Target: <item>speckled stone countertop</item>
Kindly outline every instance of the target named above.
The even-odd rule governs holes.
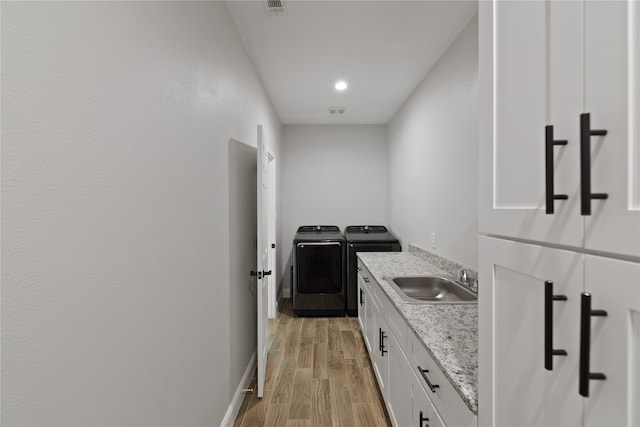
[[[472,412],[477,415],[478,408],[477,389],[478,354],[478,312],[476,304],[413,304],[405,302],[389,284],[385,281],[384,277],[400,275],[448,274],[424,258],[408,252],[369,253],[361,252],[357,255],[363,262],[412,329],[415,335],[421,339],[425,347]]]

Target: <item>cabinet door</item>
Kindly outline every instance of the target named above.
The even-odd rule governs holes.
[[[584,6],[585,22],[585,99],[584,112],[590,113],[591,128],[608,130],[605,136],[592,136],[589,141],[591,157],[590,161],[591,193],[607,193],[607,200],[592,200],[591,205],[591,216],[585,216],[585,246],[590,249],[636,256],[640,256],[640,31],[640,6],[637,1],[587,1]]]
[[[595,316],[590,318],[590,350],[589,371],[593,373],[604,373],[606,380],[590,380],[588,386],[589,396],[584,398],[585,418],[585,426],[640,426],[640,264],[587,255],[585,259],[585,271],[586,275],[585,290],[591,294],[591,306],[593,310],[604,309],[607,313],[606,317]]]
[[[577,2],[507,1],[480,2],[480,102],[485,106],[480,113],[480,232],[576,246],[582,246],[583,220],[579,211],[579,173],[578,169],[579,149],[579,133],[576,122],[582,104],[581,5]],[[568,200],[554,200],[554,214],[546,214],[545,129],[547,125],[554,125],[554,140],[567,140],[567,144],[554,146],[550,168],[553,172],[554,194],[567,196]]]
[[[579,314],[579,297],[583,282],[583,254],[485,237],[480,237],[480,281],[483,285],[479,297],[479,397],[482,403],[478,425],[489,426],[579,426],[582,422],[582,400],[576,392],[578,384],[578,352],[579,340],[576,324]],[[551,356],[552,370],[545,369],[545,339],[548,335],[545,330],[545,281],[553,281],[553,295],[566,295],[568,300],[550,300],[552,345],[548,350],[566,350],[566,356]]]
[[[388,339],[384,338],[388,336],[388,329],[386,323],[382,317],[381,312],[375,303],[373,298],[370,299],[372,303],[369,307],[373,313],[371,314],[373,339],[371,341],[373,347],[370,356],[372,364],[382,395],[386,396],[388,373],[387,350],[388,352]]]
[[[362,275],[359,273],[357,277],[358,279],[358,319],[359,323],[367,349],[371,354],[371,345],[369,339],[367,324],[368,317],[367,313],[369,304],[369,296]]]
[[[373,355],[377,350],[377,331],[374,318],[376,311],[375,303],[372,298],[369,285],[363,286],[364,292],[365,309],[364,313],[365,317],[364,321],[365,325],[365,329],[364,332],[369,352],[373,360]]]
[[[411,392],[411,412],[407,426],[430,427],[444,427],[444,423],[438,414],[427,393],[421,385],[419,378],[412,372],[408,374],[408,378]]]
[[[410,425],[408,420],[409,416],[409,410],[407,397],[410,393],[410,389],[407,380],[407,361],[395,336],[390,331],[385,341],[388,346],[388,352],[385,356],[387,359],[389,377],[387,383],[386,399],[389,409],[389,413],[394,426],[406,426]]]

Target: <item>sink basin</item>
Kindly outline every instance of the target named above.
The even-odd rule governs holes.
[[[437,303],[460,304],[473,304],[477,303],[477,295],[464,286],[446,277],[440,276],[399,276],[386,278],[387,282],[397,291],[400,297],[407,302],[412,303]]]

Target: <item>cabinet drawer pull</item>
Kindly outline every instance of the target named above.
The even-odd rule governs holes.
[[[363,289],[358,290],[360,291],[360,305],[364,305],[364,300]]]
[[[386,337],[386,335],[384,331],[380,328],[379,329],[379,349],[381,353],[381,356],[384,357],[384,354],[388,352],[384,344],[384,340]]]
[[[579,394],[585,397],[589,397],[589,380],[605,380],[606,376],[602,373],[594,373],[590,372],[590,352],[591,316],[607,316],[606,310],[591,310],[591,294],[584,291],[581,295],[581,322],[580,345],[579,376]]]
[[[439,388],[439,385],[435,384],[432,384],[426,374],[430,371],[426,369],[422,369],[419,365],[417,368],[420,373],[425,380],[428,386],[433,393],[437,392],[436,391],[436,388]]]
[[[423,411],[420,411],[419,414],[419,427],[425,427],[425,422],[427,423],[429,422],[429,418],[423,416]],[[426,427],[428,427],[428,424],[426,424]]]
[[[591,193],[591,165],[590,140],[591,136],[603,136],[607,134],[607,130],[592,130],[590,127],[590,113],[584,113],[580,115],[580,147],[581,153],[580,157],[581,179],[581,214],[586,216],[591,215],[591,200],[596,199],[607,199],[609,194],[603,193]]]
[[[554,147],[568,144],[568,140],[554,140],[553,125],[549,125],[545,127],[545,172],[546,214],[554,214],[554,200],[567,200],[569,195],[563,194],[555,194],[554,189]]]
[[[567,301],[567,297],[564,295],[553,295],[553,281],[545,281],[545,300],[544,304],[545,313],[544,328],[545,334],[544,355],[545,353],[544,361],[545,369],[549,370],[553,370],[553,356],[566,356],[567,354],[566,350],[561,349],[553,350],[553,301]]]

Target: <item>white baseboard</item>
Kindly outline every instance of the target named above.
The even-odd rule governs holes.
[[[224,418],[221,424],[221,427],[232,427],[236,417],[239,411],[245,395],[244,390],[248,388],[256,368],[256,353],[254,352],[239,384],[235,392],[232,400],[228,408]]]

